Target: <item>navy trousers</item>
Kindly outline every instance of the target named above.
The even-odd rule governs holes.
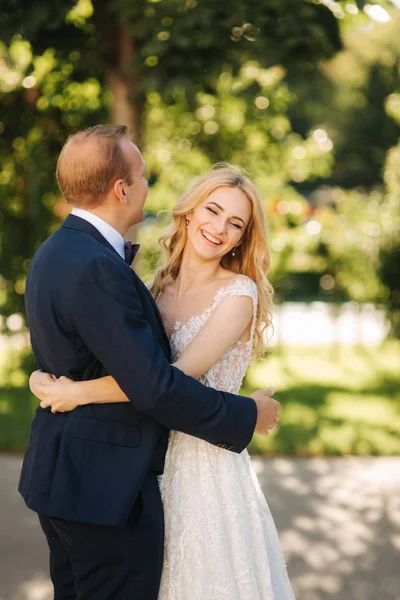
[[[126,525],[122,527],[108,526],[76,522],[39,515],[40,524],[46,536],[50,551],[50,571],[54,589],[54,600],[157,600],[163,561],[163,541],[164,535],[163,512],[157,477],[149,474],[144,482]]]

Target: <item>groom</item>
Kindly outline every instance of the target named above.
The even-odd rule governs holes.
[[[57,176],[60,188],[73,210],[62,225],[39,249],[32,260],[26,284],[26,307],[33,349],[40,368],[57,376],[65,375],[75,380],[88,380],[111,374],[130,400],[129,404],[84,405],[69,413],[54,413],[48,408],[37,408],[23,464],[19,489],[28,507],[37,512],[50,549],[50,568],[56,600],[157,600],[163,560],[163,515],[157,478],[163,469],[169,429],[178,430],[239,453],[248,445],[254,430],[266,434],[276,418],[279,405],[263,392],[256,392],[251,399],[209,389],[170,365],[170,348],[159,312],[146,287],[125,260],[124,236],[130,227],[143,220],[143,209],[148,190],[143,159],[137,148],[128,140],[125,126],[96,126],[71,136],[63,148],[57,164]]]

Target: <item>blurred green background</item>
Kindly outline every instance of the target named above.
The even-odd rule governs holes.
[[[0,0],[0,450],[23,451],[36,401],[27,390],[27,374],[36,367],[27,343],[23,298],[26,273],[33,253],[69,212],[54,180],[55,165],[62,143],[69,134],[96,123],[123,123],[129,125],[147,163],[150,186],[146,218],[137,235],[142,247],[137,269],[147,281],[161,259],[157,240],[167,219],[158,211],[171,208],[190,182],[216,162],[225,161],[247,168],[261,191],[268,219],[272,264],[270,278],[276,290],[275,332],[265,359],[250,368],[242,392],[273,384],[282,405],[280,430],[267,439],[255,438],[250,449],[255,453],[305,455],[400,454],[400,199],[400,0],[389,0],[371,4],[362,1],[300,0],[232,0],[220,4],[214,0],[61,0],[57,3]]]

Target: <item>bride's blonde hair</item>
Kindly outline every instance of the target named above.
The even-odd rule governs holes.
[[[273,293],[273,289],[267,278],[270,262],[266,231],[266,223],[262,205],[256,188],[248,176],[235,167],[218,165],[198,180],[180,199],[172,212],[172,225],[169,231],[158,240],[166,256],[166,262],[156,273],[155,278],[150,289],[156,299],[164,287],[174,281],[178,275],[187,238],[186,216],[199,206],[213,191],[221,187],[235,187],[240,189],[250,201],[252,209],[250,220],[243,234],[241,243],[235,250],[235,256],[230,252],[224,255],[220,265],[226,269],[249,277],[256,283],[258,294],[258,306],[256,319],[253,352],[254,356],[260,356],[263,351],[263,333],[266,328],[271,325],[271,312]]]

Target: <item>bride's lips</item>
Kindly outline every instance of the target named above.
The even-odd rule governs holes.
[[[200,230],[203,240],[206,243],[210,246],[216,248],[221,246],[222,244],[222,240],[206,231],[207,230]],[[217,240],[218,240],[219,244],[217,243],[212,242],[211,240],[206,237],[206,235],[211,238]]]

